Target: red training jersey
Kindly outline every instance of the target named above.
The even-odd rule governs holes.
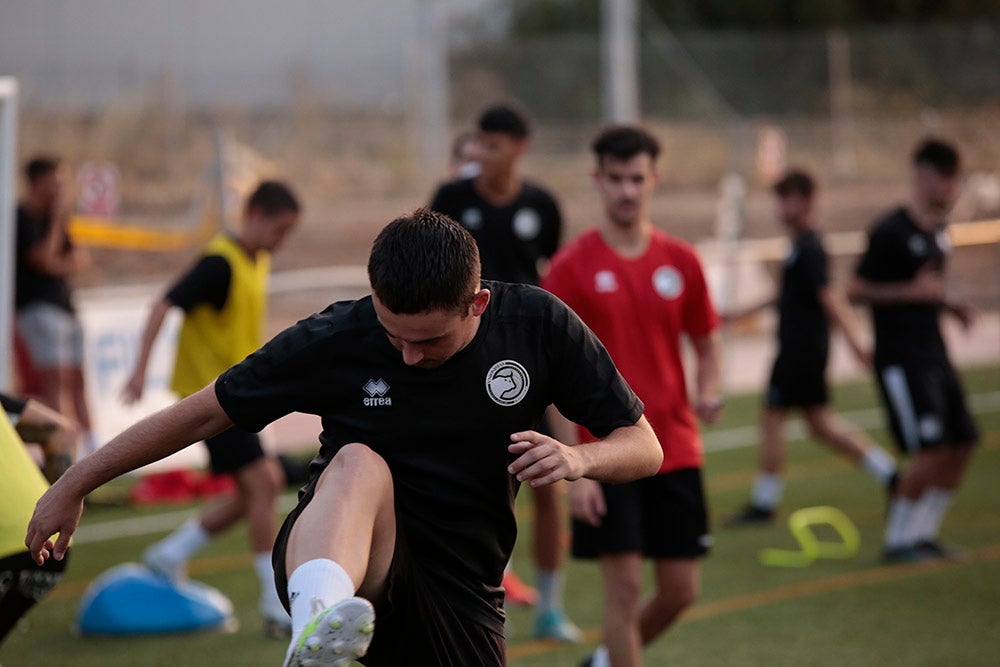
[[[645,414],[661,444],[665,456],[659,473],[701,466],[703,461],[702,447],[696,417],[689,402],[681,354],[681,333],[697,338],[710,334],[720,323],[712,304],[700,262],[692,247],[655,228],[645,253],[638,257],[625,258],[615,252],[595,228],[566,245],[554,256],[542,286],[568,304],[597,335],[608,350],[618,369],[645,405]]]

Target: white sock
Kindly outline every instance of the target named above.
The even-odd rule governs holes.
[[[895,459],[885,450],[881,447],[876,445],[867,449],[862,456],[861,462],[864,468],[883,484],[888,484],[892,477],[897,472],[897,467]]]
[[[933,540],[937,538],[943,518],[953,499],[953,492],[939,487],[932,487],[925,492],[918,502],[918,508],[915,512],[911,534],[914,542]]]
[[[356,588],[349,574],[336,562],[326,559],[313,559],[302,564],[293,571],[288,581],[288,593],[290,602],[292,625],[292,645],[296,642],[303,629],[318,612],[340,601],[354,596]]]
[[[893,549],[913,545],[909,540],[909,529],[916,502],[901,496],[894,499],[890,506],[885,530],[884,543],[886,549]]]
[[[610,657],[607,648],[603,645],[599,645],[592,655],[591,667],[611,667]]]
[[[340,601],[353,597],[357,589],[346,571],[337,563],[328,559],[313,559],[302,564],[293,571],[288,581],[288,592],[290,604],[292,632],[285,662],[287,663],[306,625],[320,611]]]
[[[754,483],[751,495],[751,501],[752,505],[758,508],[766,510],[772,510],[780,503],[783,493],[783,481],[780,475],[768,473],[758,473]]]
[[[557,570],[543,570],[539,569],[536,573],[536,587],[539,595],[537,606],[537,613],[543,613],[550,610],[556,610],[561,609],[563,589],[563,578],[561,572]]]
[[[287,620],[288,616],[282,605],[275,586],[274,575],[270,552],[259,552],[253,555],[254,568],[260,581],[261,593],[259,604],[259,612],[270,620]]]
[[[208,544],[212,536],[205,530],[198,518],[192,518],[187,521],[175,531],[150,548],[168,561],[181,564],[187,562],[195,553]]]

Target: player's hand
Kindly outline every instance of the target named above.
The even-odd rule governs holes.
[[[599,482],[586,478],[582,478],[570,483],[569,497],[571,513],[574,518],[596,527],[600,525],[607,511],[603,490]]]
[[[963,302],[947,303],[947,309],[952,315],[956,317],[964,330],[967,331],[974,325],[977,319],[977,311],[971,304]]]
[[[865,347],[852,345],[851,348],[854,355],[857,360],[864,368],[869,369],[873,368],[873,354],[871,350]]]
[[[38,500],[31,520],[28,525],[25,542],[33,560],[41,567],[50,558],[60,561],[64,558],[72,535],[78,526],[83,509],[83,497],[68,491],[69,487],[65,484],[57,482]],[[58,539],[53,543],[52,536],[58,533]]]
[[[124,387],[121,396],[124,403],[130,405],[140,400],[143,394],[145,382],[145,374],[136,370],[130,378]]]
[[[518,457],[508,467],[508,472],[522,482],[528,482],[530,486],[535,487],[553,483],[561,479],[574,480],[579,479],[583,474],[583,463],[578,453],[571,447],[565,445],[550,437],[534,431],[526,431],[511,434],[512,443],[507,450]]]
[[[695,412],[704,424],[714,424],[720,419],[725,403],[722,397],[703,397],[698,399],[695,405]]]

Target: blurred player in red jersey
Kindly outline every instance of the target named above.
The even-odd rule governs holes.
[[[605,593],[604,644],[583,665],[640,666],[642,648],[664,632],[695,599],[699,588],[699,559],[709,551],[711,540],[701,477],[703,456],[696,415],[708,424],[718,420],[723,404],[719,394],[718,318],[712,306],[700,262],[691,247],[655,228],[649,216],[649,203],[658,178],[655,162],[661,148],[656,138],[640,127],[619,126],[605,129],[592,144],[597,161],[593,178],[606,210],[597,228],[583,234],[556,254],[542,285],[566,302],[600,338],[630,385],[646,406],[646,414],[665,451],[663,463],[656,476],[626,484],[609,485],[583,480],[571,484],[570,496],[573,515],[573,555],[599,559]],[[696,356],[696,394],[692,405],[688,398],[681,352],[681,335],[689,336]],[[641,564],[644,556],[654,561],[656,589],[645,601],[641,599]],[[568,443],[591,439],[588,433],[575,434],[567,421],[554,419],[555,436]]]

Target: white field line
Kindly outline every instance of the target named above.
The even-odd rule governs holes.
[[[172,530],[197,513],[193,508],[161,514],[109,521],[80,527],[73,539],[77,545],[145,535]],[[716,452],[756,446],[759,435],[757,427],[747,426],[722,430],[707,434],[704,438],[704,446],[706,453]],[[853,424],[866,429],[884,425],[884,413],[878,409],[863,409],[838,413]],[[1000,390],[970,396],[971,410],[978,414],[1000,411]],[[807,434],[801,419],[796,419],[789,424],[789,440],[801,439]],[[296,494],[284,494],[279,501],[280,510],[285,513],[296,505]]]

